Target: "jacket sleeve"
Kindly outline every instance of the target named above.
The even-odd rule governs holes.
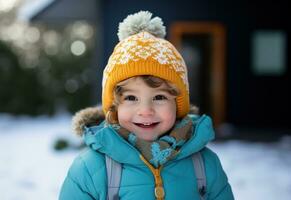
[[[95,198],[93,197],[88,193],[82,189],[80,185],[73,180],[73,179],[68,176],[67,176],[65,180],[61,189],[60,196],[59,195],[59,200],[81,200],[79,199],[86,200],[95,200]]]
[[[218,157],[215,153],[208,149],[207,150],[206,154],[211,154],[210,157],[212,157],[211,162],[212,165],[208,168],[209,171],[209,168],[211,172],[209,177],[210,183],[206,185],[209,186],[208,192],[208,200],[234,200],[234,198],[232,190],[227,177],[223,169],[220,161]]]
[[[86,200],[98,200],[99,198],[96,191],[95,190],[91,175],[90,175],[88,170],[84,162],[81,157],[77,157],[70,168],[66,178],[65,179],[61,188],[61,190],[59,196],[59,200],[81,200],[79,199]]]

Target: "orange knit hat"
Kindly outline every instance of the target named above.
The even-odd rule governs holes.
[[[140,75],[150,75],[158,77],[168,81],[174,84],[179,88],[180,92],[176,99],[177,109],[177,118],[183,117],[188,114],[190,106],[189,99],[189,90],[187,72],[187,68],[183,59],[180,54],[171,43],[163,38],[165,35],[165,28],[161,19],[157,17],[151,19],[152,14],[147,11],[141,11],[135,14],[130,15],[121,23],[119,25],[119,30],[118,34],[120,42],[116,45],[112,54],[109,59],[108,63],[103,72],[103,78],[102,85],[103,89],[102,94],[102,105],[104,113],[106,114],[113,102],[113,90],[117,83],[129,78]]]

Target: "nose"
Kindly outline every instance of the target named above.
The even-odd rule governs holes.
[[[146,103],[139,105],[137,112],[138,115],[144,117],[149,117],[154,115],[155,111],[153,107],[150,103]]]

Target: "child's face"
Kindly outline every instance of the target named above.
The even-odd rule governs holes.
[[[172,128],[176,120],[176,104],[175,97],[168,93],[166,89],[168,87],[163,83],[159,88],[152,88],[147,85],[141,78],[136,78],[128,81],[123,87],[124,91],[121,97],[121,102],[117,109],[118,119],[120,125],[136,135],[137,137],[148,141],[152,141],[156,139],[168,131]]]

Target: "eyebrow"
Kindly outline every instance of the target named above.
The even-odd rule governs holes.
[[[170,90],[165,88],[162,88],[157,90],[164,92],[169,93]]]
[[[125,93],[126,92],[135,92],[140,90],[132,89],[125,88],[123,87],[120,92],[121,92],[121,94]],[[169,89],[163,88],[159,88],[159,90],[158,88],[156,92],[164,92],[170,94]]]
[[[125,88],[122,88],[121,91],[121,93],[130,92],[134,92],[139,90]]]

